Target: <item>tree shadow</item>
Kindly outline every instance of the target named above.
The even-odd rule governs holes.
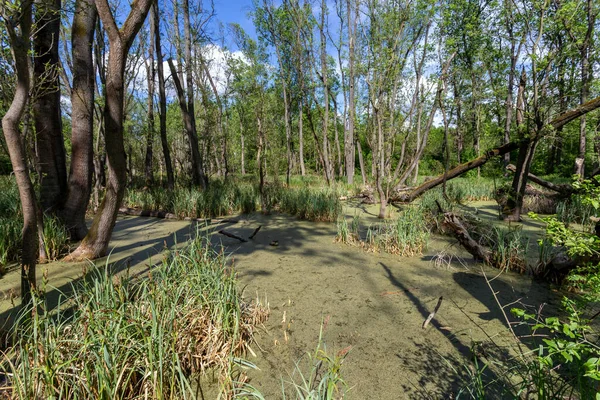
[[[420,371],[424,371],[412,389],[416,391],[410,398],[449,398],[450,394],[454,394],[471,384],[475,372],[472,367],[472,362],[477,359],[480,366],[485,364],[479,359],[480,355],[472,350],[475,343],[468,346],[463,343],[459,337],[445,328],[435,317],[429,322],[463,358],[452,355],[442,355],[432,346],[415,343],[410,354],[400,353],[395,354],[406,365],[413,365],[417,364]],[[486,385],[486,398],[505,398],[510,383],[487,367],[481,375]],[[431,312],[420,299],[394,275],[389,267],[382,262],[378,262],[385,272],[388,279],[392,284],[404,292],[425,321]],[[500,360],[510,358],[509,351],[494,345],[495,351],[494,357]],[[433,387],[437,388],[434,394],[428,391],[425,387]],[[405,384],[405,390],[410,390],[411,388]]]

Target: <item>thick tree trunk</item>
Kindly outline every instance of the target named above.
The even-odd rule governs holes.
[[[106,82],[106,105],[104,113],[106,146],[109,173],[105,195],[100,207],[99,212],[94,219],[90,230],[77,249],[66,258],[70,260],[92,259],[106,255],[107,250],[118,212],[124,195],[126,180],[126,159],[123,139],[124,101],[124,75],[126,58],[132,43],[143,23],[152,4],[152,0],[140,0],[133,5],[130,13],[123,25],[122,29],[118,29],[107,0],[96,0],[96,7],[109,38],[109,52]]]
[[[538,139],[536,138],[526,142],[521,147],[520,145],[515,174],[512,185],[511,194],[508,198],[506,208],[503,212],[505,215],[505,220],[514,221],[521,221],[521,214],[528,176],[530,168],[538,141]]]
[[[30,70],[29,63],[30,39],[32,19],[32,2],[22,2],[14,21],[4,26],[8,33],[13,57],[16,76],[16,83],[14,95],[9,108],[2,119],[2,127],[10,157],[19,192],[24,223],[22,232],[21,255],[21,294],[23,306],[30,306],[32,299],[32,292],[36,287],[35,271],[38,249],[37,207],[35,192],[29,174],[26,157],[26,153],[20,134],[20,123],[29,98],[30,84]],[[13,24],[18,21],[18,33]]]
[[[72,127],[71,136],[71,161],[68,185],[68,191],[62,212],[62,218],[69,231],[72,240],[82,240],[87,233],[87,227],[85,221],[85,216],[91,193],[93,164],[93,130],[94,86],[95,80],[92,48],[97,14],[93,0],[78,0],[75,4],[75,11],[73,19],[71,44],[73,63],[73,82],[71,94],[71,123]]]
[[[65,149],[62,133],[62,127],[60,103],[60,90],[59,59],[58,50],[60,26],[60,0],[36,0],[36,22],[37,30],[34,41],[34,70],[36,86],[36,96],[33,105],[36,134],[36,147],[40,185],[40,200],[43,211],[51,213],[57,212],[61,209],[67,190],[67,179]]]
[[[159,98],[159,111],[160,134],[161,142],[167,177],[167,186],[170,190],[174,188],[174,174],[170,151],[167,138],[166,126],[167,114],[167,105],[164,74],[163,61],[160,33],[160,19],[158,13],[158,3],[155,1],[152,7],[151,18],[154,22],[154,32],[156,51]]]

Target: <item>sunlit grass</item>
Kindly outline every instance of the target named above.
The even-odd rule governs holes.
[[[198,376],[212,370],[218,378],[220,392],[227,397],[233,392],[236,378],[231,375],[237,358],[245,354],[252,340],[254,327],[266,318],[268,311],[260,304],[243,301],[238,287],[234,269],[227,264],[223,256],[215,253],[200,238],[190,242],[185,249],[176,251],[160,266],[150,272],[147,278],[135,281],[126,276],[112,277],[107,268],[96,271],[75,288],[73,297],[51,313],[28,312],[34,318],[23,318],[15,330],[12,346],[2,356],[0,368],[0,397],[29,399],[52,398],[87,399],[91,398],[124,399],[194,399]],[[38,308],[43,310],[43,302],[39,300]]]

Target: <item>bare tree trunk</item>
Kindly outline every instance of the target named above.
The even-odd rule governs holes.
[[[62,129],[60,102],[60,84],[58,47],[60,28],[60,0],[36,0],[36,22],[37,30],[34,41],[34,70],[36,86],[35,90],[36,94],[33,104],[36,133],[36,146],[40,184],[40,198],[43,211],[52,213],[57,212],[61,209],[67,190],[67,183],[66,160]]]
[[[174,188],[174,179],[173,166],[167,138],[166,126],[167,112],[167,106],[162,52],[160,34],[160,20],[158,12],[158,3],[155,1],[152,7],[151,17],[151,21],[154,21],[154,32],[156,51],[157,68],[159,95],[159,107],[160,111],[159,115],[160,131],[160,135],[167,176],[167,186],[170,190]]]
[[[529,169],[537,143],[537,131],[533,140],[526,141],[520,146],[516,168],[509,197],[507,201],[506,209],[503,211],[506,216],[505,220],[517,221],[521,220],[521,212],[526,186]],[[520,80],[517,97],[516,123],[518,129],[524,124],[525,107],[525,97],[526,76],[523,68]]]
[[[264,134],[261,117],[260,115],[257,115],[256,120],[257,123],[258,137],[257,160],[257,164],[259,173],[259,193],[261,201],[261,211],[266,213],[267,209],[264,194],[264,169],[262,155],[264,147]]]
[[[360,171],[361,171],[362,182],[363,186],[367,184],[367,180],[365,166],[363,157],[362,148],[361,144],[359,140],[356,140],[356,145],[358,154]]]
[[[587,0],[586,4],[587,26],[586,34],[582,44],[580,45],[581,63],[581,79],[580,100],[580,104],[584,104],[587,100],[589,92],[589,85],[591,80],[591,76],[593,72],[590,68],[589,51],[594,29],[596,14],[593,10],[593,4],[592,0]],[[586,148],[586,117],[582,116],[580,120],[580,126],[579,147],[578,156],[575,161],[575,174],[583,178],[584,171]]]
[[[245,167],[245,149],[244,136],[244,132],[243,125],[241,117],[240,118],[240,129],[241,149],[241,174],[244,175],[246,174]]]
[[[20,7],[5,25],[9,37],[14,63],[16,78],[15,92],[10,106],[2,120],[2,126],[19,192],[23,217],[23,224],[21,250],[21,294],[23,306],[29,306],[32,301],[32,292],[36,287],[35,272],[36,262],[38,255],[38,247],[37,208],[35,192],[29,176],[25,150],[20,133],[20,123],[29,98],[30,84],[30,63],[29,56],[32,19],[32,5],[31,1],[20,2]],[[18,25],[18,31],[14,28]]]
[[[151,16],[150,20],[151,24],[149,34],[148,59],[146,62],[147,75],[148,91],[148,106],[147,115],[148,121],[146,141],[145,166],[145,182],[146,186],[152,185],[154,181],[153,168],[153,152],[154,130],[154,81],[155,77],[154,58],[154,49],[155,19]]]
[[[131,11],[121,29],[117,28],[108,0],[96,0],[96,7],[109,39],[109,52],[106,84],[105,135],[109,174],[105,195],[97,214],[88,233],[79,246],[67,259],[71,260],[92,259],[105,255],[107,251],[111,235],[115,224],[118,211],[124,195],[126,180],[126,162],[123,138],[124,102],[124,77],[126,58],[134,39],[142,25],[152,4],[152,0],[140,0],[132,5]]]
[[[175,84],[181,110],[185,129],[189,140],[192,164],[192,177],[194,185],[201,186],[206,190],[207,181],[203,170],[196,129],[195,120],[186,102],[184,91],[172,60],[170,58],[168,62],[172,73],[172,77]]]
[[[91,193],[93,164],[93,123],[95,72],[92,54],[93,41],[97,15],[93,0],[78,0],[75,4],[75,11],[73,19],[71,44],[73,63],[73,82],[71,94],[71,123],[72,127],[71,136],[71,161],[68,185],[68,191],[62,213],[62,218],[69,231],[72,240],[80,240],[84,238],[88,231],[85,221],[85,216]]]
[[[322,127],[322,144],[323,164],[325,175],[328,185],[331,185],[333,181],[333,177],[329,152],[329,141],[328,137],[329,119],[329,88],[328,84],[326,42],[325,29],[326,1],[322,0],[321,5],[321,24],[319,28],[320,29],[321,47],[321,76],[324,92],[324,113]]]
[[[303,117],[304,119],[303,110],[303,101],[301,98],[299,101],[299,117],[298,121],[299,141],[299,158],[301,173],[302,177],[306,175],[306,172],[304,160],[304,149],[303,126]]]
[[[185,55],[185,69],[186,83],[187,105],[187,113],[188,123],[194,128],[188,131],[188,135],[190,135],[190,143],[192,147],[192,162],[194,185],[201,185],[204,190],[208,185],[208,180],[203,167],[202,158],[198,150],[198,139],[196,133],[196,126],[194,106],[194,89],[192,61],[192,54],[191,50],[192,46],[191,32],[189,10],[189,0],[183,0]]]
[[[358,6],[355,7],[355,15],[351,10],[351,0],[347,0],[348,37],[348,71],[349,75],[348,106],[348,126],[345,137],[345,160],[347,180],[349,184],[353,184],[354,180],[355,159],[354,146],[355,138],[354,140],[355,114],[356,110],[355,97],[355,52],[356,30],[356,24],[358,13]],[[365,170],[361,165],[361,171]]]

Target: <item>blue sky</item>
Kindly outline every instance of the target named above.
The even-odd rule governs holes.
[[[252,0],[214,0],[214,5],[216,14],[216,18],[215,20],[223,24],[227,28],[228,23],[238,23],[252,38],[256,38],[256,34],[253,23],[248,14],[253,9]],[[226,37],[226,45],[234,50],[236,46]],[[228,32],[226,28],[225,33],[227,35]]]

